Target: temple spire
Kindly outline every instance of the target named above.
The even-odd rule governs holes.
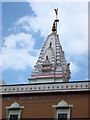
[[[69,67],[70,69],[70,63],[67,64],[65,59],[64,52],[62,49],[62,47],[59,40],[59,35],[57,35],[57,22],[59,22],[58,17],[58,9],[55,9],[56,18],[55,19],[53,23],[52,29],[52,33],[48,35],[41,49],[39,57],[35,65],[31,75],[31,78],[28,79],[30,83],[40,83],[57,82],[68,82],[70,78],[70,74],[71,74]]]
[[[58,15],[58,7],[57,9],[53,9],[55,10],[56,18],[53,23],[52,30],[52,32],[56,32],[57,34],[57,22],[59,22]]]

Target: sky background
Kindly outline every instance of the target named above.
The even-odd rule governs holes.
[[[62,2],[11,2],[2,2],[2,62],[2,79],[8,84],[14,84],[29,83],[27,79],[31,76],[31,72],[34,66],[39,55],[39,53],[43,43],[51,32],[52,24],[55,18],[54,8],[58,8],[59,10],[59,17],[58,17],[60,21],[58,25],[58,31],[60,42],[64,51],[65,51],[65,55],[66,61],[71,63],[70,70],[71,68],[71,77],[70,81],[77,81],[88,80],[88,3],[86,2],[66,2],[68,3]]]

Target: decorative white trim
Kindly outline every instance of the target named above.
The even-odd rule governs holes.
[[[62,101],[57,104],[59,105],[53,105],[54,111],[54,118],[58,118],[58,114],[67,114],[67,118],[70,119],[70,115],[71,107],[73,107],[73,105],[69,105],[68,103],[63,100]]]
[[[90,82],[81,82],[77,83],[56,83],[50,84],[52,83],[47,84],[49,83],[45,84],[35,84],[21,85],[14,85],[8,86],[8,85],[0,87],[0,94],[13,94],[28,93],[38,93],[42,92],[40,93],[47,92],[61,92],[76,91],[89,91],[90,90],[89,83]]]
[[[20,105],[16,102],[15,102],[10,105],[12,106],[7,106],[6,109],[7,110],[6,117],[7,120],[10,119],[10,115],[18,115],[18,119],[20,120],[21,116],[22,108],[23,110],[24,106],[18,106]]]

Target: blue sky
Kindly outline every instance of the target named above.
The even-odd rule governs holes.
[[[59,11],[59,17],[60,21],[58,25],[58,33],[60,38],[60,42],[65,52],[66,61],[71,63],[71,77],[70,81],[81,80],[87,80],[88,78],[88,3],[47,3],[49,2],[43,3],[45,2],[41,3],[32,2],[34,3],[26,2],[3,2],[2,5],[2,55],[3,53],[2,62],[2,79],[8,84],[24,83],[28,83],[28,77],[30,77],[33,66],[34,66],[39,54],[41,48],[43,43],[48,35],[51,33],[51,29],[53,21],[55,18],[54,10],[53,9],[58,7]]]

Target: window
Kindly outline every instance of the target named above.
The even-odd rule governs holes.
[[[67,120],[67,114],[58,114],[58,120]]]
[[[10,115],[10,120],[18,120],[18,115]]]
[[[21,106],[16,102],[15,102],[10,105],[12,106],[7,106],[6,108],[7,112],[6,119],[9,120],[20,120],[21,116],[22,110],[24,107],[25,106]]]
[[[71,108],[74,106],[69,104],[63,100],[62,101],[57,104],[59,105],[53,105],[54,111],[54,118],[60,120],[65,120],[69,119],[70,120],[71,112]]]

